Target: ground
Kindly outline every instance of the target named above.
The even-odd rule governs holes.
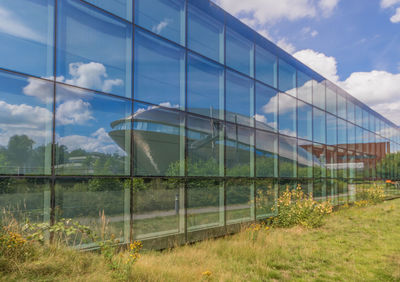
[[[276,280],[321,281],[400,281],[400,198],[374,206],[343,208],[328,217],[324,226],[320,228],[309,230],[301,228],[260,230],[256,239],[250,231],[244,231],[236,235],[160,252],[144,252],[128,276],[133,281],[272,281]],[[7,281],[18,280],[51,280],[106,281],[118,278],[98,253],[82,253],[72,250],[47,250],[42,252],[39,258],[18,266],[19,271],[9,274],[2,274],[0,279]]]

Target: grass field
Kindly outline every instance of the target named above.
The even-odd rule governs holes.
[[[145,252],[128,274],[130,281],[272,281],[277,280],[318,281],[400,281],[400,199],[362,208],[343,208],[328,217],[325,225],[321,228],[309,230],[300,228],[263,230],[259,231],[256,241],[252,239],[252,233],[245,231],[230,237],[207,241],[192,245],[161,252]],[[65,249],[61,250],[41,249],[34,259],[18,266],[17,271],[7,274],[0,274],[0,279],[6,281],[34,280],[111,281],[117,278],[101,256],[95,253],[83,253]],[[202,273],[209,271],[208,276]]]

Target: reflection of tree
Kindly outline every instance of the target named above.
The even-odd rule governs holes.
[[[400,153],[391,153],[393,154],[388,154],[379,161],[376,166],[376,171],[377,175],[383,178],[399,178],[400,174]]]

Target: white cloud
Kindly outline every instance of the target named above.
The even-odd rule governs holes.
[[[307,49],[296,52],[293,56],[314,70],[333,82],[338,82],[339,78],[337,74],[337,62],[335,58],[324,55],[326,54],[320,53],[310,49]]]
[[[248,0],[244,1],[240,0],[212,0],[232,14],[238,16],[242,19],[245,18],[254,19],[259,24],[273,23],[282,19],[287,19],[291,21],[306,18],[313,18],[321,14],[325,16],[329,16],[340,0],[278,0],[280,1],[272,0]]]
[[[264,123],[266,124],[267,122],[267,118],[263,115],[257,114],[256,113],[254,117],[255,119],[255,120],[259,122]]]
[[[319,34],[318,31],[315,30],[311,32],[311,36],[314,37],[315,37]]]
[[[69,151],[77,150],[78,149],[82,149],[88,152],[95,152],[108,154],[112,154],[116,153],[121,155],[125,155],[125,152],[116,145],[114,141],[110,138],[108,134],[104,128],[100,128],[89,136],[73,135],[62,137],[57,136],[57,141],[58,143],[67,147]]]
[[[19,19],[18,16],[13,13],[5,8],[0,6],[0,32],[2,32],[13,36],[38,42],[45,43],[46,39],[42,36],[30,28],[28,25],[24,24],[23,20]]]
[[[281,48],[287,52],[291,54],[296,51],[296,49],[294,45],[289,42],[286,38],[283,38],[277,41],[279,42],[275,43]]]
[[[94,120],[92,113],[90,109],[91,105],[87,102],[82,101],[84,100],[78,99],[80,100],[75,100],[67,101],[59,105],[56,110],[57,123],[61,125],[65,125],[76,124],[81,125],[85,124],[90,120]]]
[[[395,15],[393,15],[390,19],[391,22],[394,23],[399,23],[400,21],[400,7],[396,9],[396,11]]]
[[[397,4],[398,3],[400,3],[400,0],[381,0],[381,3],[380,4],[382,8],[388,8]]]
[[[173,21],[170,19],[165,19],[162,21],[157,25],[153,26],[152,31],[157,34],[159,34]]]

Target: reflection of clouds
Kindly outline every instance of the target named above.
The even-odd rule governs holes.
[[[160,34],[172,21],[173,20],[167,18],[165,19],[159,23],[159,24],[152,27],[152,31],[157,34]]]
[[[84,150],[88,152],[94,152],[108,154],[113,154],[126,155],[126,153],[116,145],[114,141],[110,138],[108,134],[104,128],[100,128],[89,136],[73,135],[62,137],[57,136],[57,140],[60,145],[65,145],[70,152],[76,150],[80,149]]]
[[[5,8],[0,6],[0,32],[2,32],[13,36],[38,42],[46,44],[47,40],[44,37],[37,33],[27,25],[24,24],[23,20],[19,20],[17,16],[10,11]]]
[[[159,104],[159,106],[153,106],[149,106],[146,108],[139,108],[134,112],[134,116],[147,111],[150,110],[160,108],[158,107],[160,106],[163,107],[171,108],[175,108],[175,109],[179,108],[179,105],[175,104],[171,104],[170,102],[163,102]]]
[[[80,100],[75,100],[67,101],[63,103],[58,106],[56,112],[56,116],[57,124],[63,125],[67,125],[74,124],[83,125],[90,120],[94,120],[92,113],[90,109],[91,105],[87,102],[82,101],[84,100],[78,99]]]

